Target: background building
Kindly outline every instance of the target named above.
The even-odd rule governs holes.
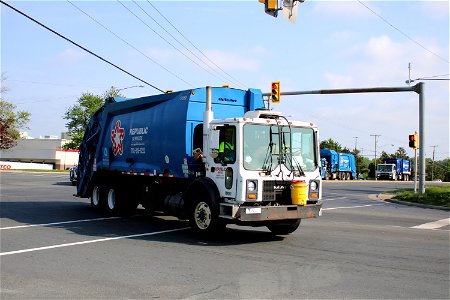
[[[26,133],[22,133],[22,138],[18,140],[17,146],[11,149],[0,151],[0,169],[56,169],[63,170],[71,167],[77,164],[79,151],[77,150],[65,150],[61,147],[70,140],[53,136],[46,136],[38,138],[30,138]],[[66,137],[64,133],[60,136]]]

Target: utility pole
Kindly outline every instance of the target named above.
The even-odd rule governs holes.
[[[431,180],[434,180],[434,169],[435,153],[435,148],[439,146],[437,145],[432,145],[434,146],[429,146],[433,148],[432,161],[432,165]]]
[[[377,176],[376,172],[377,168],[377,137],[382,136],[380,135],[374,134],[369,136],[373,136],[375,141],[375,173],[374,171],[375,176],[375,180],[377,180]]]
[[[356,171],[356,175],[357,179],[359,179],[359,175],[358,170],[359,170],[358,163],[357,146],[357,141],[358,137],[354,137],[355,139],[355,146],[354,150],[355,158]]]

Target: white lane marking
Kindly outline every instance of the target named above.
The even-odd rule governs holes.
[[[85,222],[97,221],[106,220],[117,219],[121,217],[103,217],[105,218],[86,219],[69,221],[57,222],[50,223],[36,224],[20,225],[0,228],[0,230],[5,230],[22,228],[37,227],[41,227],[57,225],[74,223]]]
[[[446,219],[439,220],[434,222],[431,222],[415,226],[409,228],[424,229],[436,229],[441,227],[448,226],[450,225],[450,218],[446,218]]]
[[[377,204],[363,205],[357,206],[343,207],[324,208],[321,210],[327,211],[325,210],[329,210],[346,209],[357,208],[368,207],[375,206],[386,205],[383,203],[379,204]]]
[[[40,251],[58,248],[74,246],[87,244],[103,242],[122,239],[139,237],[155,235],[166,233],[174,232],[188,229],[190,227],[184,227],[186,228],[181,228],[161,231],[157,232],[153,232],[138,234],[129,235],[98,239],[71,243],[61,244],[49,246],[40,247],[36,248],[25,249],[14,251],[4,252],[0,253],[0,256],[4,256],[24,253],[31,252]]]
[[[340,197],[338,198],[323,198],[323,201],[331,201],[340,200],[347,199],[347,197]]]

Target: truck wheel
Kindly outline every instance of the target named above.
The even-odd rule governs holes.
[[[225,229],[225,223],[220,219],[217,211],[212,205],[210,199],[201,199],[193,203],[189,218],[190,225],[194,232],[202,236],[210,236],[213,234],[221,232]]]
[[[100,186],[96,185],[93,189],[92,194],[90,198],[91,202],[91,207],[95,209],[96,210],[100,210],[102,207],[104,203],[104,197],[103,190]]]
[[[291,220],[280,222],[275,222],[268,225],[267,224],[267,228],[274,234],[279,235],[287,235],[295,231],[299,226],[301,222],[301,219],[297,219],[295,220]]]
[[[117,190],[114,188],[112,187],[108,189],[106,203],[106,209],[108,213],[112,214],[116,214],[118,210],[118,205]]]

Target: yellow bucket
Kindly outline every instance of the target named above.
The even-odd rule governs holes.
[[[308,198],[307,191],[307,186],[305,181],[299,181],[295,180],[291,182],[291,196],[292,204],[297,205],[306,205],[307,203]]]

